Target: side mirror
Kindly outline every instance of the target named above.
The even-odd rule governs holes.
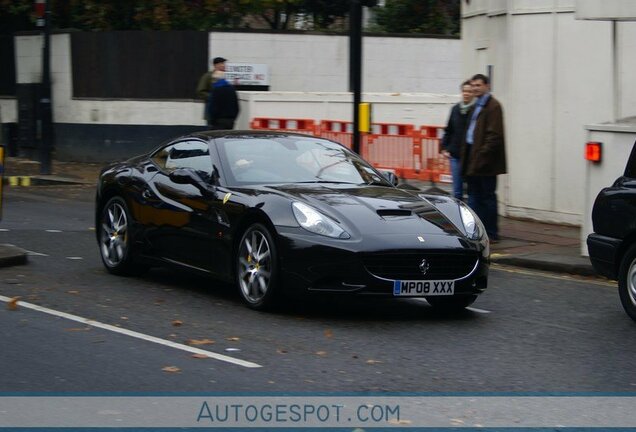
[[[393,171],[387,170],[380,170],[380,172],[393,186],[397,186],[399,182],[399,179]]]
[[[188,184],[192,185],[202,192],[202,194],[212,194],[212,195],[216,192],[216,188],[212,185],[205,181],[198,172],[190,168],[177,168],[169,174],[170,180],[178,184]]]

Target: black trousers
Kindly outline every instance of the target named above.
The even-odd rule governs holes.
[[[234,128],[234,125],[235,119],[229,118],[219,118],[213,120],[212,124],[210,124],[211,130],[230,130]]]

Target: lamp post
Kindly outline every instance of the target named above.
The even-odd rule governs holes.
[[[362,67],[362,9],[361,0],[351,0],[349,20],[350,42],[350,90],[353,94],[353,133],[352,150],[356,153],[360,154],[359,108],[361,100],[361,89],[362,85],[361,81]]]
[[[349,18],[350,63],[349,76],[349,91],[353,93],[353,135],[352,150],[356,153],[360,154],[360,111],[362,84],[362,6],[371,7],[377,5],[377,0],[351,0]]]

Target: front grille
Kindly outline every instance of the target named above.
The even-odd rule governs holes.
[[[466,277],[474,268],[478,259],[475,253],[471,254],[465,254],[442,252],[419,252],[415,253],[382,253],[364,254],[363,259],[364,265],[368,272],[380,278],[395,280],[451,280]],[[421,273],[420,266],[423,259],[427,260],[429,267],[425,275]]]

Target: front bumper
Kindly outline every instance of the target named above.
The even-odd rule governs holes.
[[[623,240],[604,236],[594,233],[588,235],[587,242],[588,250],[591,263],[597,273],[610,279],[614,280],[618,280],[618,265],[620,261],[619,251],[622,245]]]
[[[453,237],[431,239],[426,247],[404,247],[399,239],[371,238],[364,241],[356,241],[333,239],[306,234],[303,230],[279,230],[279,243],[283,284],[286,289],[295,291],[345,293],[381,296],[393,296],[394,280],[454,280],[454,295],[479,294],[487,288],[489,262],[487,242],[471,242]],[[418,265],[425,258],[431,265],[431,269],[424,276]]]

